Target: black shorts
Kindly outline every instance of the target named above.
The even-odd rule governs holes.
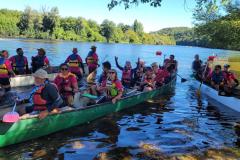
[[[10,79],[8,78],[0,78],[0,85],[5,86],[10,85]]]

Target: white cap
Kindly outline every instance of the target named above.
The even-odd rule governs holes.
[[[47,79],[48,78],[48,74],[45,70],[41,69],[39,69],[32,75],[35,77],[37,77],[43,79]]]

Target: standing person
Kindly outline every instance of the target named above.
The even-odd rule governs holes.
[[[16,53],[17,51],[17,55],[13,56],[9,59],[11,61],[13,70],[16,75],[23,75],[28,73],[29,72],[28,63],[27,57],[24,56],[24,52],[23,52],[22,48],[17,48]]]
[[[41,69],[39,69],[33,74],[34,78],[35,84],[34,88],[30,96],[30,103],[31,101],[33,105],[32,106],[28,106],[19,111],[22,114],[35,112],[39,112],[39,118],[42,119],[48,116],[50,112],[51,113],[57,113],[59,112],[59,108],[63,105],[63,101],[61,97],[58,92],[57,88],[54,84],[47,82],[48,74],[45,70]]]
[[[72,53],[70,56],[69,55],[65,62],[66,63],[70,66],[69,67],[70,72],[71,72],[76,75],[79,81],[82,79],[84,72],[85,74],[84,67],[82,59],[78,53],[78,49],[77,48],[73,48]]]
[[[6,92],[10,91],[11,90],[10,81],[10,76],[15,76],[15,75],[12,69],[11,62],[8,58],[9,56],[8,51],[4,50],[1,52],[0,59],[0,85],[5,91]]]
[[[75,93],[78,92],[78,86],[77,79],[75,75],[69,71],[69,68],[67,64],[65,63],[64,63],[60,65],[60,71],[61,71],[57,76],[54,81],[54,82],[57,86],[60,94],[68,106],[73,106],[73,102]]]
[[[170,57],[169,58],[164,60],[164,67],[171,73],[176,72],[177,71],[178,63],[175,59],[175,56],[174,55],[170,55]]]
[[[88,54],[86,60],[87,66],[88,64],[89,74],[95,70],[97,69],[98,65],[98,60],[99,62],[98,56],[96,52],[97,47],[96,46],[92,46],[91,49],[91,50]]]
[[[34,57],[32,57],[32,65],[31,63],[32,67],[32,71],[33,73],[39,69],[41,68],[45,68],[43,69],[50,67],[50,64],[48,58],[47,58],[45,50],[42,48],[38,49],[36,50],[38,50],[38,54]]]
[[[123,67],[119,65],[118,61],[118,57],[115,57],[115,61],[116,65],[118,68],[119,69],[122,71],[122,76],[121,80],[124,87],[129,88],[133,87],[132,86],[133,77],[134,71],[137,69],[132,69],[131,63],[132,62],[128,61],[125,62],[125,66]]]

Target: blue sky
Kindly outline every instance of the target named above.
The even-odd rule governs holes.
[[[185,26],[192,27],[192,11],[195,4],[194,0],[187,0],[187,2],[184,6],[184,0],[163,0],[162,7],[158,8],[149,7],[148,5],[140,5],[137,7],[133,7],[127,10],[125,10],[123,6],[119,6],[110,11],[108,10],[107,5],[110,0],[1,0],[0,8],[4,8],[22,10],[27,6],[29,6],[37,10],[41,10],[42,6],[50,7],[57,6],[59,10],[61,16],[71,16],[76,17],[80,16],[88,19],[92,19],[100,23],[105,19],[108,19],[118,23],[132,24],[135,19],[139,20],[144,25],[144,29],[146,32],[159,30],[159,29],[167,27]]]

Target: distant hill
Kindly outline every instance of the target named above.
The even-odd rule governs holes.
[[[193,28],[185,27],[173,27],[171,28],[165,28],[158,31],[152,32],[150,33],[153,34],[159,34],[164,35],[173,36],[175,40],[177,45],[195,46],[202,46],[203,44],[202,40],[194,34],[194,30]]]

